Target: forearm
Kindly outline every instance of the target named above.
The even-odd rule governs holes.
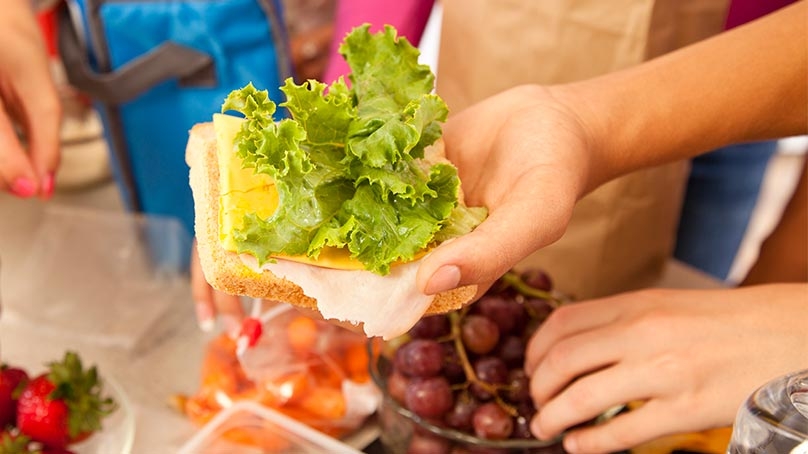
[[[377,0],[337,0],[334,31],[334,37],[332,41],[330,53],[330,61],[323,80],[329,83],[340,76],[348,73],[348,67],[338,52],[339,45],[345,35],[355,27],[369,22],[376,31],[386,24],[393,25],[398,31],[399,36],[406,37],[413,45],[417,46],[434,4],[434,0],[398,0],[394,2],[381,2]]]
[[[803,1],[753,23],[633,68],[583,82],[557,87],[559,95],[575,106],[583,125],[590,131],[594,158],[587,191],[612,178],[639,168],[690,157],[726,144],[783,137],[808,131],[808,71],[806,67],[806,24],[808,13],[807,2]]]

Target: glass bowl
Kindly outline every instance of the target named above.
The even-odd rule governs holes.
[[[775,379],[764,385],[752,394],[738,411],[734,426],[728,454],[742,454],[753,453],[758,454],[779,453],[802,454],[808,453],[808,370],[803,370]]]
[[[387,391],[387,379],[392,365],[388,357],[380,352],[379,344],[373,341],[367,343],[370,356],[369,366],[372,379],[384,395],[377,414],[381,433],[380,440],[386,452],[414,454],[425,452],[436,454],[522,454],[548,454],[565,453],[560,438],[548,441],[533,439],[520,439],[494,440],[484,439],[468,433],[436,425],[401,406]]]
[[[132,405],[122,386],[107,373],[104,373],[103,388],[105,395],[112,397],[117,404],[117,408],[102,421],[102,429],[83,441],[68,448],[73,451],[84,454],[131,454],[135,435],[135,418]]]

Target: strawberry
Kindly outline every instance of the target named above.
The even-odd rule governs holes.
[[[15,424],[17,399],[30,378],[25,370],[3,364],[0,367],[0,429]]]
[[[61,362],[49,363],[49,372],[32,379],[23,390],[18,400],[17,413],[17,426],[22,434],[51,448],[63,448],[69,444],[83,439],[101,428],[101,419],[115,410],[116,404],[112,399],[101,395],[101,385],[95,365],[85,371],[78,355],[73,352],[67,352]]]
[[[22,454],[30,452],[29,447],[30,439],[24,436],[5,431],[0,433],[0,454]]]
[[[46,447],[39,451],[35,451],[35,453],[33,454],[74,454],[76,453],[65,448],[55,447]]]
[[[17,433],[16,429],[11,429],[15,432],[5,431],[7,432],[0,432],[0,454],[77,454],[65,448],[54,448],[44,447],[37,443],[32,443],[31,439],[21,434]]]

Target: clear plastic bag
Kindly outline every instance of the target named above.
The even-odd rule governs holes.
[[[254,402],[270,408],[335,438],[343,437],[359,428],[378,406],[381,396],[369,376],[365,336],[326,322],[307,317],[290,306],[276,303],[262,315],[253,317],[262,321],[260,335],[248,349],[224,333],[210,341],[202,366],[200,387],[197,393],[183,402],[184,412],[196,423],[205,425],[221,411],[243,401]]]

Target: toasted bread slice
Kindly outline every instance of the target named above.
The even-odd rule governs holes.
[[[216,134],[212,123],[201,123],[192,127],[186,149],[186,161],[190,168],[190,184],[192,189],[195,209],[195,229],[198,253],[205,278],[213,288],[227,293],[287,302],[293,305],[313,310],[318,309],[316,300],[306,295],[300,285],[278,276],[267,270],[258,272],[244,263],[238,254],[225,250],[221,247],[219,237],[219,175]],[[461,307],[470,301],[475,295],[477,290],[476,286],[466,286],[436,295],[427,309],[426,314],[444,313]],[[438,155],[442,153],[441,148],[436,148]]]

